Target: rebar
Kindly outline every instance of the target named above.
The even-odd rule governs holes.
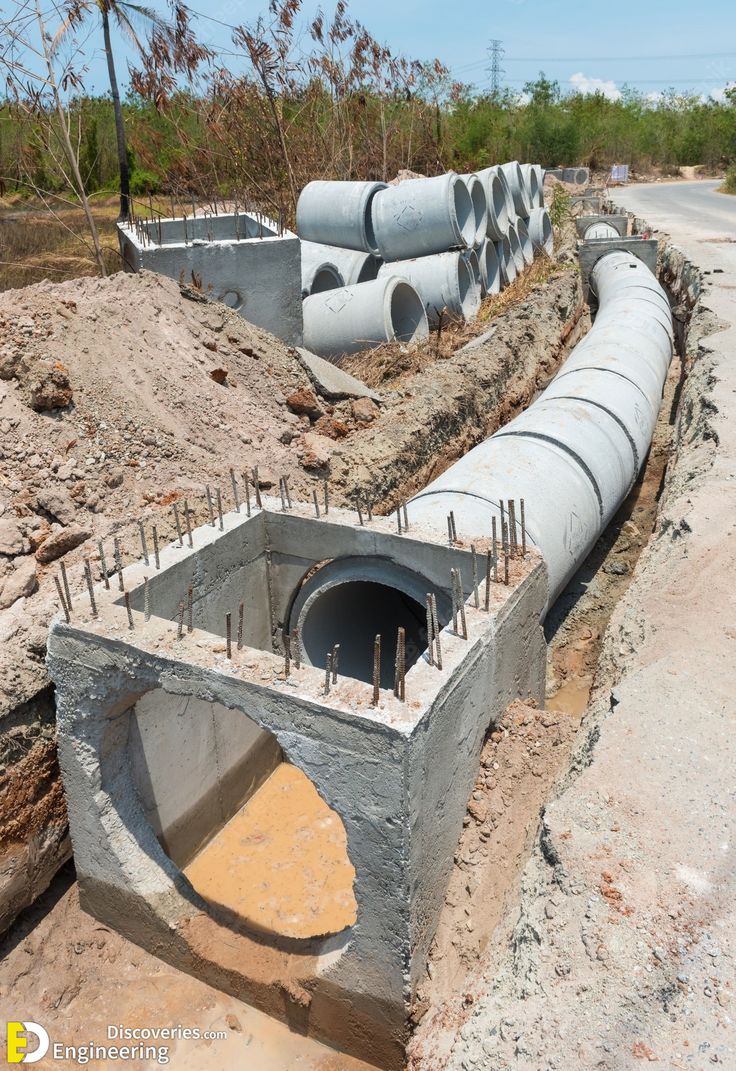
[[[527,552],[526,530],[525,513],[525,501],[522,497],[520,500],[521,536],[522,540],[522,556],[525,557]]]
[[[396,511],[396,515],[398,534],[402,535],[402,526],[401,509],[400,504]]]
[[[518,552],[518,545],[516,528],[515,505],[514,500],[509,500],[508,503],[509,525],[510,537],[510,548],[512,557],[516,557]]]
[[[434,648],[434,635],[432,611],[432,597],[430,593],[426,593],[426,613],[427,635],[427,647],[428,661],[430,665],[434,665],[433,646]]]
[[[404,526],[404,530],[408,531],[409,527],[407,507],[405,500],[402,506]]]
[[[331,675],[331,665],[332,657],[330,653],[326,654],[325,667],[324,695],[328,695],[330,691]]]
[[[235,506],[235,510],[239,515],[240,511],[240,505],[237,482],[233,467],[229,470]]]
[[[433,630],[436,648],[436,664],[438,669],[443,670],[440,632],[437,609],[436,595],[432,593],[432,616]]]
[[[187,630],[189,634],[193,631],[193,588],[190,584],[187,589]]]
[[[287,509],[292,509],[292,504],[288,482],[288,477],[285,473],[282,478],[283,482],[283,485],[286,497]]]
[[[154,561],[156,570],[160,570],[160,564],[159,545],[157,529],[155,525],[152,528],[152,533],[154,549]]]
[[[286,502],[286,496],[284,484],[284,479],[282,475],[279,479],[279,489],[281,501],[281,507],[282,511],[286,511],[287,507]]]
[[[359,500],[358,499],[356,506],[358,517],[360,527],[364,526],[363,514],[361,508]]]
[[[193,549],[193,539],[191,525],[190,509],[188,504],[188,500],[184,499],[184,503],[185,523],[189,547]]]
[[[484,606],[485,612],[490,612],[490,590],[492,561],[492,553],[490,549],[487,551],[486,562],[485,585],[485,599]]]
[[[477,610],[479,607],[478,573],[477,556],[475,546],[471,544],[472,574],[472,583],[474,603],[474,606]]]
[[[144,562],[147,567],[150,563],[149,560],[149,556],[145,530],[143,522],[139,520],[138,524],[141,544]]]
[[[210,487],[207,484],[206,489],[206,495],[208,507],[209,517],[209,522],[211,527],[215,528],[215,521],[213,504]]]
[[[242,475],[244,484],[246,499],[246,513],[247,517],[251,517],[251,507],[250,490],[249,477],[247,473],[243,471]]]
[[[468,636],[465,609],[465,598],[462,585],[461,573],[459,569],[451,569],[451,575],[453,586],[454,598],[457,604],[458,612],[462,628],[462,638],[467,640]],[[454,628],[457,634],[457,624],[455,616],[453,620]]]
[[[317,492],[314,488],[312,494],[313,498],[313,502],[315,510],[316,517],[319,518],[320,516],[320,512]]]
[[[282,632],[282,640],[284,651],[284,675],[285,679],[289,679],[290,673],[291,653],[289,633],[284,629]]]
[[[70,611],[73,606],[67,574],[66,567],[63,559],[60,563],[60,568],[66,601]]]
[[[130,630],[133,630],[134,624],[130,602],[130,596],[128,591],[124,591],[124,601],[126,609],[128,621],[128,626]]]
[[[216,489],[216,497],[218,516],[219,526],[219,530],[222,531],[224,530],[224,522],[222,504],[221,490],[220,490],[219,485]]]
[[[103,580],[106,588],[108,591],[110,588],[109,579],[106,562],[102,540],[98,541],[98,542],[98,552],[100,560]]]
[[[404,627],[398,627],[397,652],[399,676],[399,692],[398,697],[401,702],[404,702],[406,697],[405,683],[406,671],[406,633]]]
[[[241,650],[243,646],[244,616],[244,603],[241,601],[238,608],[238,618],[237,641],[237,649]]]
[[[301,646],[299,629],[295,628],[292,632],[291,646],[295,669],[298,670],[301,668]]]
[[[123,574],[123,569],[121,551],[119,542],[116,537],[114,540],[114,557],[115,565],[118,577],[119,589],[122,593],[124,589]],[[63,562],[62,564],[62,576],[63,574]]]
[[[148,577],[144,575],[144,589],[143,593],[144,603],[144,621],[146,622],[150,621],[151,614],[150,609],[150,594]]]
[[[85,575],[91,607],[92,616],[96,618],[97,616],[97,608],[94,596],[92,576],[89,560],[85,557],[84,562],[84,569]]]
[[[254,489],[256,507],[261,510],[262,504],[259,482],[258,468],[256,465],[252,470],[252,478]]]
[[[226,656],[228,659],[232,659],[232,654],[231,615],[230,611],[225,615],[226,619]]]
[[[54,574],[54,581],[56,588],[58,597],[67,623],[70,623],[70,613],[58,577]]]
[[[180,640],[183,638],[183,623],[185,607],[185,603],[182,599],[179,603],[178,612],[178,618],[177,639]]]
[[[336,685],[338,678],[338,672],[339,658],[340,644],[338,643],[333,646],[332,655],[332,683]]]
[[[179,547],[183,547],[183,539],[182,532],[178,510],[177,503],[173,502],[172,504]]]
[[[324,513],[326,517],[329,513],[329,486],[327,478],[324,478]]]
[[[373,686],[373,695],[372,706],[378,706],[380,698],[380,679],[381,657],[381,635],[377,634],[374,640],[373,665],[373,676],[372,680]]]

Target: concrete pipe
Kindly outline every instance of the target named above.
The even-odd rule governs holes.
[[[522,173],[527,201],[530,207],[530,211],[526,213],[527,217],[530,213],[531,209],[540,205],[540,186],[539,173],[537,169],[538,165],[526,164],[520,164],[520,168]]]
[[[476,174],[484,187],[487,205],[487,237],[495,241],[501,240],[506,233],[509,223],[506,191],[496,168],[486,168]]]
[[[475,232],[472,246],[479,247],[485,239],[487,233],[488,217],[488,204],[484,185],[475,173],[461,176],[467,187],[471,198],[475,223]]]
[[[514,205],[516,214],[527,218],[533,206],[530,202],[526,185],[521,168],[518,162],[514,161],[501,165],[501,170],[505,176]]]
[[[386,184],[381,182],[316,180],[310,182],[303,188],[297,204],[297,233],[302,240],[373,253],[377,252],[371,219],[371,205],[376,194],[386,188]]]
[[[526,221],[519,218],[516,223],[516,230],[525,264],[527,266],[531,265],[534,259],[534,248],[527,229]]]
[[[605,222],[591,223],[585,230],[584,235],[585,240],[591,239],[610,238],[618,238],[619,234],[615,227]]]
[[[477,291],[478,301],[479,307],[482,296],[482,276],[478,253],[475,249],[464,251],[462,255],[465,260]],[[471,318],[476,317],[474,312]]]
[[[507,226],[515,221],[517,213],[514,201],[508,182],[506,175],[499,164],[491,169],[495,172],[501,184],[506,202],[506,206]]]
[[[352,285],[376,279],[381,262],[379,258],[373,254],[361,251],[302,241],[301,248],[303,286],[305,274],[305,266],[320,262],[330,265],[340,275],[342,280],[338,285]]]
[[[496,244],[488,237],[479,251],[478,259],[480,268],[481,284],[481,297],[499,293],[501,286],[501,273]]]
[[[426,312],[429,324],[436,327],[444,311],[452,317],[473,320],[480,306],[480,287],[474,276],[474,268],[469,261],[470,255],[475,256],[474,252],[449,251],[440,254],[403,261],[385,263],[379,270],[379,281],[398,277],[407,280],[419,296]]]
[[[372,224],[378,252],[385,262],[404,260],[444,252],[452,248],[472,248],[475,238],[476,224],[472,201],[467,185],[456,173],[450,172],[434,178],[409,180],[383,190],[372,200]]]
[[[502,290],[515,281],[517,274],[516,266],[512,252],[508,234],[506,234],[501,241],[495,243],[500,271]]]
[[[591,286],[599,301],[599,313],[587,337],[575,348],[547,389],[528,410],[459,460],[409,503],[409,515],[416,523],[443,529],[446,516],[453,510],[459,536],[466,541],[489,536],[493,516],[500,520],[501,501],[525,499],[527,542],[539,550],[548,568],[548,606],[585,559],[638,476],[651,442],[672,348],[656,314],[669,316],[669,303],[663,290],[643,263],[620,250],[603,256],[591,271]],[[619,345],[612,344],[609,334],[615,326]],[[640,291],[625,284],[636,278],[641,284]]]
[[[512,257],[513,257],[517,275],[521,275],[525,269],[526,263],[517,229],[516,224],[510,224],[508,232],[508,238]],[[522,222],[517,218],[516,223]]]
[[[544,172],[540,164],[531,165],[535,172],[537,177],[538,195],[537,207],[544,207]]]
[[[306,297],[314,293],[319,293],[345,286],[345,280],[330,252],[331,248],[307,242],[300,242],[301,262],[302,296]]]
[[[553,252],[554,243],[552,226],[548,211],[543,207],[538,207],[533,209],[526,224],[535,254],[544,253],[551,256]]]
[[[416,291],[405,279],[391,276],[308,297],[303,303],[304,346],[321,357],[333,358],[392,341],[411,343],[427,338],[429,331],[427,318],[422,301]]]

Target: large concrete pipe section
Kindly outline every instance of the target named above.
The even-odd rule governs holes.
[[[430,256],[383,264],[379,270],[379,281],[398,277],[406,280],[418,294],[427,315],[428,322],[433,326],[437,326],[444,311],[452,317],[470,320],[474,318],[480,306],[480,286],[474,275],[474,269],[462,251],[450,251]]]
[[[509,225],[508,237],[511,254],[515,265],[517,275],[521,275],[525,269],[526,265],[526,261],[522,249],[518,231],[516,224],[523,222],[518,217],[515,223]]]
[[[618,251],[603,256],[591,271],[591,286],[600,306],[597,317],[587,336],[573,351],[551,384],[531,407],[456,463],[408,503],[410,520],[444,530],[448,514],[453,511],[459,537],[467,541],[489,536],[493,516],[499,525],[501,502],[525,499],[527,541],[542,553],[549,575],[548,606],[585,559],[635,482],[651,442],[672,352],[670,307],[666,295],[647,267],[634,256]]]
[[[596,222],[589,225],[585,230],[584,235],[584,239],[615,238],[619,237],[619,233],[617,229],[610,224],[603,222]]]
[[[540,180],[538,166],[526,163],[520,165],[526,193],[526,198],[531,210],[532,208],[537,207],[543,202],[543,195],[540,185]],[[527,216],[531,213],[527,212]]]
[[[386,184],[381,182],[316,180],[308,183],[301,192],[297,206],[297,232],[301,240],[373,253],[377,252],[371,219],[371,205],[376,194],[386,188]]]
[[[516,266],[513,254],[511,248],[508,232],[496,245],[496,249],[498,258],[501,277],[502,288],[505,288],[515,281],[517,274]]]
[[[331,252],[332,248],[303,241],[300,243],[301,261],[302,295],[306,297],[312,294],[320,293],[344,286],[346,282]]]
[[[483,185],[485,190],[487,206],[487,236],[494,241],[500,241],[507,232],[509,221],[507,201],[507,191],[495,166],[478,171],[477,176]]]
[[[528,217],[533,206],[530,202],[527,188],[520,165],[516,160],[499,166],[504,175],[513,201],[516,214],[523,217]]]
[[[519,218],[516,223],[516,231],[525,265],[530,266],[534,259],[534,248],[528,230],[526,223],[523,219]]]
[[[391,276],[311,296],[303,301],[304,346],[321,357],[334,358],[391,341],[412,342],[428,337],[428,322],[423,303],[416,291],[405,279]]]
[[[463,251],[463,256],[468,267],[477,292],[477,298],[479,307],[483,294],[483,288],[482,275],[478,253],[475,249]],[[472,318],[476,317],[474,312]]]
[[[485,189],[483,183],[475,173],[461,176],[467,187],[471,198],[475,222],[475,232],[472,244],[476,248],[481,244],[487,235],[488,213],[488,206]]]
[[[316,264],[329,265],[338,273],[342,281],[337,286],[350,285],[370,281],[376,278],[381,263],[379,258],[371,253],[310,242],[302,240],[301,249],[303,287],[305,280],[305,270]]]
[[[497,294],[501,287],[501,273],[496,244],[488,237],[478,252],[478,257],[481,279],[481,296]]]
[[[527,222],[529,236],[536,254],[543,252],[551,256],[554,244],[552,224],[547,209],[543,207],[538,207],[533,209]]]
[[[454,171],[436,177],[410,180],[382,190],[372,201],[372,226],[378,253],[385,262],[404,260],[445,252],[449,249],[472,247],[475,241],[476,225],[473,203],[466,183]]]

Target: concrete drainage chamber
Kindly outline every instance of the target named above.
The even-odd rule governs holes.
[[[217,523],[161,549],[159,570],[141,561],[122,570],[130,614],[116,577],[95,591],[95,615],[76,606],[69,622],[56,622],[49,640],[49,666],[57,688],[59,745],[82,904],[88,912],[159,956],[302,1030],[384,1067],[402,1067],[409,1004],[426,965],[486,730],[515,697],[543,698],[545,647],[540,622],[548,592],[545,566],[534,552],[512,560],[510,582],[483,580],[489,540],[471,550],[415,525],[400,534],[387,518],[362,519],[333,508],[318,518],[299,505],[285,511],[264,499],[263,508],[228,513]],[[470,593],[481,562],[477,609],[472,598],[453,622],[453,586]],[[435,608],[438,632],[428,651],[427,595]],[[401,628],[400,678],[396,658]]]

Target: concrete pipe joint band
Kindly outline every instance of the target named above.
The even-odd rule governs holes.
[[[403,278],[386,277],[309,297],[303,301],[304,346],[319,356],[331,358],[369,348],[389,341],[414,342],[426,338],[429,332],[427,317],[422,301],[414,288]]]
[[[516,214],[523,217],[528,217],[533,206],[529,201],[528,194],[522,171],[518,162],[514,161],[501,165],[501,170],[505,176],[514,205]]]
[[[382,190],[372,201],[372,223],[379,254],[385,262],[404,260],[444,252],[449,249],[473,247],[476,226],[472,200],[465,182],[453,171],[434,178],[410,180]]]
[[[501,283],[504,288],[515,281],[517,274],[508,234],[506,234],[500,242],[496,243],[496,250],[499,262],[501,277]]]
[[[379,279],[404,278],[418,294],[425,309],[429,323],[434,326],[439,323],[440,315],[444,310],[451,316],[468,320],[476,315],[480,305],[480,291],[474,276],[474,269],[462,251],[450,251],[434,255],[384,264],[379,271]]]
[[[477,177],[483,185],[486,197],[487,209],[487,220],[486,233],[489,238],[495,241],[501,240],[507,231],[509,222],[508,215],[506,191],[496,168],[487,168],[477,173]]]
[[[553,231],[551,221],[547,209],[543,207],[537,207],[531,211],[527,225],[529,235],[536,254],[542,252],[552,256],[553,248]]]
[[[523,414],[475,448],[410,501],[413,521],[437,528],[452,509],[460,536],[467,541],[489,535],[493,516],[499,521],[501,501],[524,499],[528,542],[539,550],[548,568],[548,606],[582,563],[634,483],[650,447],[669,361],[665,334],[656,316],[669,310],[666,296],[645,265],[621,253],[611,253],[600,259],[591,273],[591,284],[600,299],[600,312],[586,338],[575,348],[547,389]],[[659,298],[660,309],[651,301],[625,299],[627,274]],[[615,310],[615,324],[607,322],[611,309]]]
[[[481,275],[481,296],[491,295],[499,293],[501,286],[501,271],[496,246],[491,239],[487,238],[482,246],[478,257]]]
[[[534,248],[530,238],[527,226],[525,221],[521,219],[517,219],[516,230],[523,258],[526,265],[531,265],[534,259]]]
[[[302,191],[297,206],[297,233],[302,240],[336,246],[373,253],[377,253],[371,220],[371,204],[377,193],[386,188],[386,184],[381,182],[337,181],[316,180],[307,184]]]
[[[522,250],[518,232],[515,223],[509,226],[508,236],[509,244],[517,275],[522,274],[526,266],[526,262]],[[518,218],[516,223],[522,222]]]
[[[473,242],[473,247],[478,247],[486,237],[488,218],[488,204],[484,185],[475,173],[461,176],[467,187],[471,198],[475,223],[475,232]]]
[[[352,285],[376,279],[381,262],[379,258],[371,253],[311,242],[301,241],[302,275],[304,285],[305,266],[317,263],[333,265],[343,280],[337,285]]]
[[[584,239],[616,238],[619,236],[616,228],[605,222],[597,222],[589,225],[584,232]]]

